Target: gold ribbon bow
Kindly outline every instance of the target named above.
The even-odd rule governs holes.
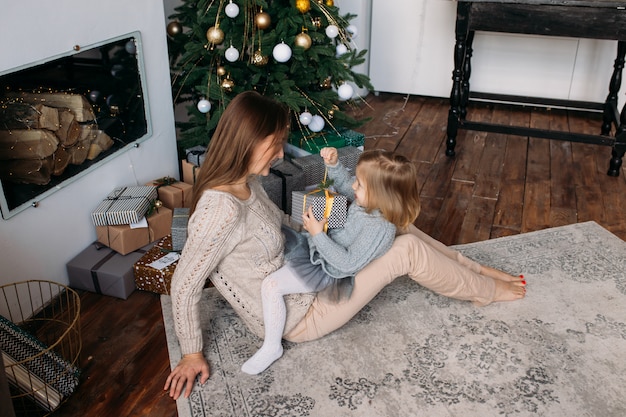
[[[324,191],[325,197],[325,207],[323,215],[323,219],[328,219],[330,216],[334,202],[335,197],[335,193],[331,192],[328,188],[334,182],[331,180],[327,180],[327,170],[325,170],[323,182],[319,184],[319,187],[305,194],[303,198],[303,204],[302,213],[304,214],[307,209],[306,200],[307,202],[307,196],[315,194]],[[328,222],[326,222],[323,229],[325,233],[327,233],[328,227]]]

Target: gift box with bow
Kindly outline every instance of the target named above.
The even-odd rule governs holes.
[[[325,166],[322,157],[318,154],[311,155],[295,158],[291,160],[292,164],[299,168],[304,172],[305,178],[305,185],[308,186],[317,184],[323,181],[326,167]],[[337,148],[338,158],[346,168],[354,174],[357,162],[362,151],[358,148],[351,146],[347,146],[342,148]]]
[[[148,184],[148,185],[157,187],[158,198],[164,206],[172,210],[176,208],[186,208],[191,206],[193,194],[193,185],[179,181],[171,177],[164,177],[155,180]]]
[[[302,224],[302,216],[312,205],[312,210],[315,217],[318,221],[324,218],[328,219],[324,230],[340,228],[344,226],[347,214],[348,202],[346,196],[331,191],[326,185],[326,180],[319,187],[309,191],[296,191],[292,192],[292,208],[291,217],[293,222]]]
[[[98,206],[92,213],[92,219],[95,226],[104,226],[137,223],[149,211],[157,197],[157,188],[154,186],[131,186],[127,187],[120,187],[111,192]]]

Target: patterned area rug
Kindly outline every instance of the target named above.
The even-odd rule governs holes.
[[[347,325],[321,340],[300,344],[286,343],[284,356],[261,375],[249,376],[240,372],[240,366],[260,346],[261,341],[251,334],[214,289],[205,290],[206,323],[205,354],[209,359],[212,373],[208,383],[195,388],[190,400],[178,399],[179,417],[338,416],[548,416],[552,417],[589,416],[626,416],[626,243],[593,222],[588,222],[465,245],[456,246],[469,257],[515,274],[524,273],[528,283],[528,294],[524,300],[481,307],[439,296],[402,277],[389,286]],[[171,362],[177,363],[181,354],[172,328],[170,297],[161,296]]]

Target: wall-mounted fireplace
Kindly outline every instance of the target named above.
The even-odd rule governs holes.
[[[0,207],[4,220],[29,207],[36,206],[44,198],[91,171],[119,153],[136,146],[151,135],[151,130],[140,32],[134,32],[88,46],[77,46],[61,55],[0,73]]]

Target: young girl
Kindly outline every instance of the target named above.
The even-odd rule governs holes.
[[[406,158],[388,151],[378,150],[366,151],[361,154],[356,169],[354,182],[349,173],[338,160],[337,150],[333,148],[323,148],[320,153],[337,190],[352,201],[343,228],[329,230],[328,234],[323,232],[326,219],[316,220],[310,207],[303,215],[303,227],[309,234],[299,234],[285,227],[287,253],[285,265],[265,278],[261,287],[265,335],[263,346],[242,366],[242,371],[249,374],[259,374],[282,356],[283,350],[281,342],[286,320],[285,294],[321,292],[335,301],[349,297],[353,286],[354,275],[373,260],[379,257],[390,249],[395,238],[397,229],[404,232],[417,217],[420,209],[416,167]]]

